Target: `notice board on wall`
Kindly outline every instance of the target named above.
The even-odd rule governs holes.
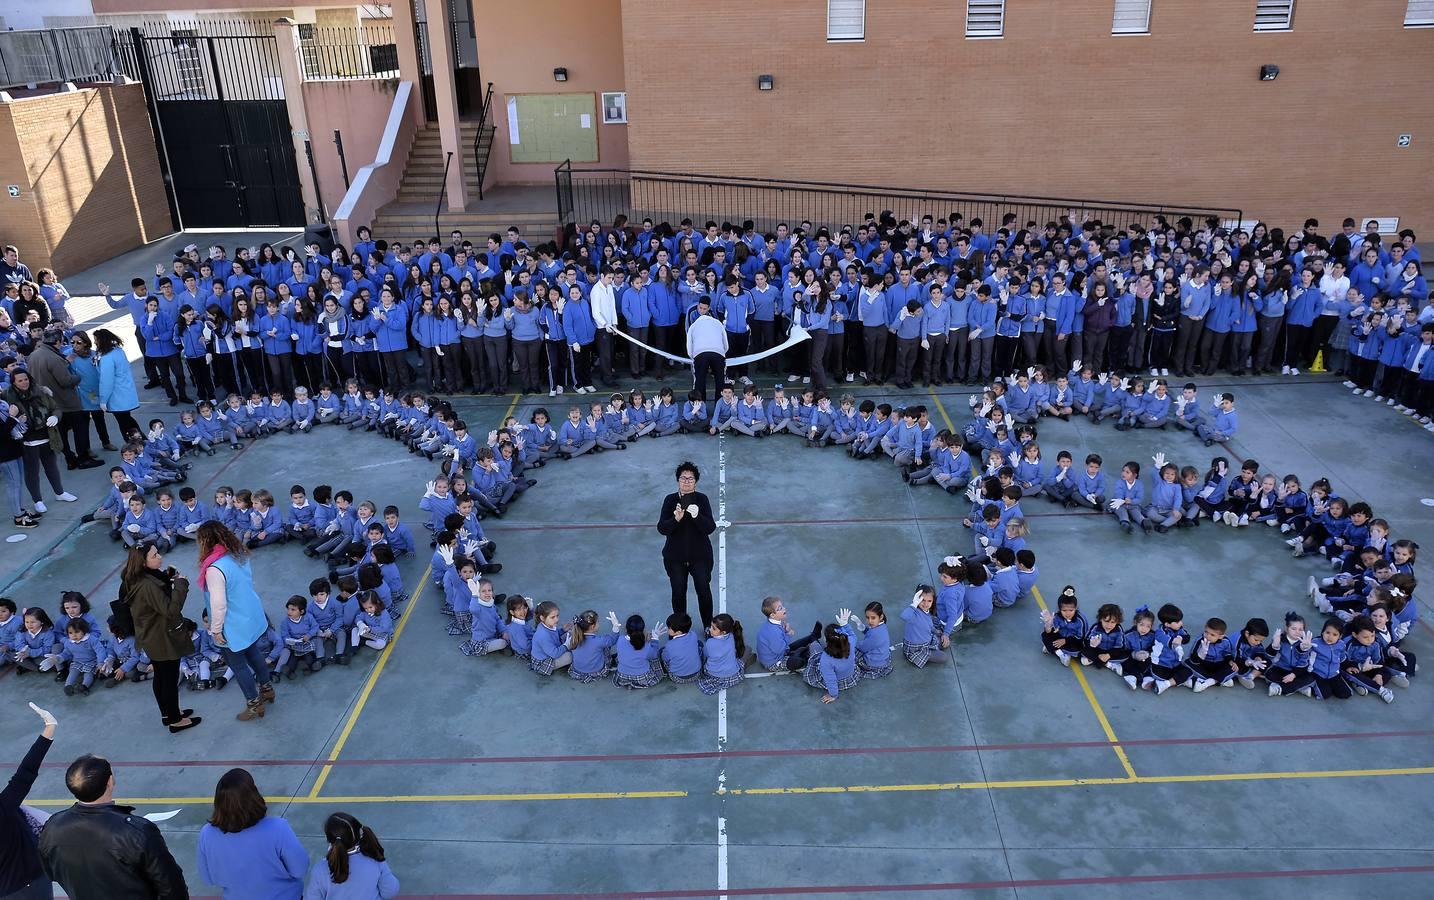
[[[512,163],[557,163],[569,159],[575,162],[595,162],[599,160],[595,95],[591,93],[511,94],[506,99],[510,157]]]

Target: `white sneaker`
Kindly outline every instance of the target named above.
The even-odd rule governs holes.
[[[810,376],[806,376],[801,379],[803,384],[810,384],[811,380]]]
[[[1280,527],[1280,524],[1276,518],[1270,518],[1266,520],[1264,524],[1270,527]]]
[[[1359,696],[1367,696],[1369,692],[1368,688],[1356,681],[1351,681],[1349,685],[1354,692]]]
[[[64,502],[76,502],[78,498],[70,492],[66,491],[58,495],[57,499]]]
[[[1396,402],[1395,398],[1392,397],[1386,400],[1386,405],[1391,407],[1395,406]]]
[[[1120,662],[1113,660],[1106,663],[1105,667],[1119,674],[1123,672],[1123,668]]]
[[[1253,690],[1255,686],[1255,680],[1251,675],[1247,674],[1238,675],[1238,680],[1242,687],[1246,688],[1248,690]]]
[[[1286,366],[1282,366],[1281,373],[1283,375],[1289,375],[1291,370],[1289,366],[1285,365]]]
[[[1388,687],[1382,687],[1379,691],[1379,695],[1382,700],[1387,703],[1391,703],[1394,702],[1394,694]]]
[[[1091,660],[1082,655],[1080,658],[1080,662],[1082,666],[1088,667],[1092,664]]]
[[[1353,395],[1358,396],[1363,393],[1362,389],[1356,385],[1353,387],[1352,392]]]
[[[1157,695],[1163,694],[1168,689],[1173,686],[1173,681],[1162,679],[1156,679],[1154,689]]]
[[[557,394],[561,396],[564,392],[564,388],[562,385],[558,385],[555,389]]]
[[[788,383],[794,383],[798,380],[799,376],[793,375],[788,375]]]
[[[36,501],[34,505],[35,511],[42,514],[48,511],[46,506],[43,501]]]
[[[1319,584],[1313,576],[1309,576],[1307,583],[1307,596],[1312,604],[1317,604],[1317,599],[1319,592]]]
[[[1292,366],[1289,371],[1290,375],[1298,376],[1300,374],[1298,369]]]
[[[1247,527],[1249,524],[1249,519],[1248,515],[1240,515],[1238,518],[1236,523],[1237,527]]]
[[[1362,393],[1364,397],[1373,397],[1374,395],[1373,391],[1369,389],[1365,389]]]
[[[1167,368],[1162,368],[1161,373],[1161,377],[1168,377],[1170,374],[1170,370]]]
[[[1290,533],[1293,529],[1291,525],[1287,523],[1283,523],[1279,525],[1280,533]]]
[[[1282,688],[1280,684],[1274,683],[1270,683],[1268,690],[1268,695],[1272,697],[1281,696],[1282,692]]]
[[[1225,525],[1233,527],[1238,520],[1236,515],[1231,511],[1226,511],[1220,516]]]
[[[1202,677],[1196,679],[1192,689],[1196,694],[1202,692],[1215,684],[1214,679]]]
[[[1127,675],[1122,678],[1132,690],[1138,690],[1139,685],[1135,676],[1133,675]]]
[[[1385,402],[1385,397],[1381,394],[1379,394],[1374,397],[1376,403]]]
[[[1305,697],[1313,699],[1313,685],[1308,685],[1298,691],[1298,693],[1304,695]]]
[[[1353,388],[1356,386],[1352,380],[1345,380],[1342,384],[1347,388]]]
[[[1417,421],[1422,425],[1426,425],[1430,424],[1433,420],[1428,416],[1419,416]]]
[[[867,372],[863,371],[857,373],[864,381],[869,380]]]
[[[743,385],[751,385],[752,383],[751,379],[745,375],[739,378],[739,380]]]
[[[1397,672],[1390,675],[1390,682],[1402,688],[1409,688],[1409,680],[1407,676]]]
[[[1155,367],[1151,367],[1150,372],[1151,377],[1159,377],[1159,370]]]
[[[1072,654],[1064,650],[1056,650],[1055,653],[1064,667],[1069,667],[1072,659]]]
[[[549,394],[550,398],[552,398],[557,396],[557,390],[555,389],[550,389]]]
[[[1396,404],[1394,407],[1395,410],[1404,414],[1410,414],[1410,409],[1402,404]]]
[[[855,379],[854,374],[848,373],[845,377],[845,383],[853,383]],[[751,384],[749,381],[747,383]],[[743,380],[746,381],[746,379]]]

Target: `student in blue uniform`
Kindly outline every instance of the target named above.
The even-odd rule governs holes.
[[[1213,617],[1207,621],[1201,638],[1195,642],[1188,655],[1176,671],[1175,683],[1189,686],[1196,694],[1216,685],[1232,687],[1240,669],[1236,660],[1236,647],[1227,635],[1227,626],[1223,618]]]
[[[809,657],[811,645],[822,636],[822,623],[818,621],[808,635],[794,640],[796,633],[788,622],[788,611],[780,597],[769,596],[762,601],[761,610],[765,620],[758,632],[756,650],[758,662],[767,670],[773,672],[789,671],[798,672],[805,667]]]
[[[1155,631],[1155,642],[1151,652],[1151,679],[1144,685],[1153,689],[1158,696],[1176,684],[1176,680],[1181,670],[1181,665],[1186,657],[1190,636],[1183,626],[1183,612],[1173,604],[1163,604],[1157,613],[1158,625]]]
[[[810,686],[823,691],[822,702],[829,704],[839,699],[841,691],[850,690],[858,684],[862,677],[858,670],[852,635],[849,628],[830,623],[825,629],[823,644],[811,655],[802,673],[803,680]]]
[[[569,650],[571,654],[571,664],[567,667],[570,678],[584,684],[607,678],[612,670],[614,648],[621,630],[615,612],[609,612],[608,619],[612,627],[611,633],[598,635],[599,617],[594,610],[586,610],[579,613],[572,622],[569,633]]]
[[[658,625],[648,634],[644,619],[638,615],[630,615],[624,624],[623,633],[616,641],[616,669],[614,680],[616,686],[631,689],[640,689],[650,687],[661,681],[664,673],[658,658],[659,651],[658,640],[666,631],[665,626]]]
[[[1145,523],[1144,505],[1145,497],[1144,486],[1140,479],[1140,467],[1138,462],[1129,461],[1122,466],[1121,478],[1116,481],[1112,497],[1107,505],[1121,527],[1127,534],[1131,534],[1137,526],[1143,527]]]
[[[683,613],[673,613],[666,620],[667,639],[660,650],[660,661],[670,680],[677,684],[687,684],[697,682],[703,671],[703,646],[697,634],[692,631],[692,621],[690,615]]]
[[[1079,609],[1074,587],[1067,585],[1058,597],[1056,613],[1044,609],[1041,614],[1043,629],[1041,634],[1042,652],[1056,655],[1063,665],[1068,667],[1072,659],[1078,658],[1090,629],[1087,621]]]
[[[568,629],[560,627],[560,610],[557,604],[551,601],[542,601],[535,610],[536,625],[532,639],[529,669],[544,677],[570,665],[573,659],[570,647],[572,639]]]
[[[720,691],[734,687],[744,679],[746,647],[740,622],[727,613],[720,613],[714,616],[703,647],[704,665],[697,683],[700,690],[706,695],[715,695]]]
[[[1129,659],[1131,653],[1123,627],[1123,612],[1118,605],[1106,603],[1100,606],[1097,611],[1095,625],[1091,627],[1080,651],[1080,661],[1083,666],[1099,665],[1109,669],[1119,675],[1124,677],[1123,663]]]
[[[935,651],[948,649],[950,641],[940,626],[935,608],[937,596],[936,589],[930,585],[920,585],[913,596],[909,606],[903,610],[901,617],[904,623],[903,644],[903,654],[909,662],[918,668],[925,668]]]

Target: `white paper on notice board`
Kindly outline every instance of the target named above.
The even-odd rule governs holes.
[[[507,101],[507,112],[510,144],[515,145],[520,144],[520,138],[516,98],[510,97]]]
[[[592,115],[583,113],[585,114],[580,114],[580,127],[584,129],[588,129],[592,127]]]

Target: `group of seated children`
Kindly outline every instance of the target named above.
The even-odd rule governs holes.
[[[1145,605],[1137,609],[1127,629],[1121,607],[1108,603],[1099,607],[1093,625],[1080,612],[1074,587],[1064,588],[1055,611],[1042,612],[1042,652],[1055,654],[1066,667],[1077,658],[1082,666],[1104,666],[1123,678],[1131,690],[1152,689],[1158,694],[1182,684],[1198,693],[1214,686],[1255,688],[1258,681],[1267,682],[1270,697],[1300,693],[1317,699],[1340,698],[1373,693],[1389,704],[1395,699],[1390,686],[1408,687],[1418,668],[1414,653],[1400,649],[1412,622],[1414,577],[1407,573],[1394,576],[1388,584],[1373,587],[1356,612],[1347,618],[1329,617],[1317,636],[1308,629],[1304,618],[1296,612],[1285,614],[1283,627],[1273,632],[1264,618],[1251,618],[1236,638],[1230,638],[1225,620],[1210,617],[1200,638],[1192,641],[1179,606],[1165,603],[1154,615]]]
[[[971,396],[972,419],[964,431],[968,451],[985,453],[1010,439],[1010,429],[1037,422],[1043,416],[1069,421],[1073,415],[1086,416],[1096,425],[1107,419],[1115,419],[1117,431],[1141,428],[1164,430],[1169,426],[1190,431],[1207,446],[1229,441],[1239,428],[1234,394],[1220,391],[1211,395],[1209,407],[1202,412],[1195,382],[1186,382],[1178,396],[1171,394],[1166,378],[1120,377],[1103,374],[1096,376],[1090,366],[1078,366],[1072,372],[1058,376],[1051,385],[1044,367],[1031,367],[1004,382],[997,380],[985,392]]]
[[[65,695],[89,694],[97,678],[103,681],[106,687],[113,687],[127,680],[137,682],[147,678],[151,670],[149,657],[136,646],[135,636],[127,631],[122,621],[113,616],[108,619],[109,636],[102,632],[88,601],[81,592],[66,591],[61,594],[60,608],[54,622],[42,607],[20,608],[13,599],[0,597],[0,671],[13,666],[17,676],[33,672],[55,670],[55,682],[63,683]]]

